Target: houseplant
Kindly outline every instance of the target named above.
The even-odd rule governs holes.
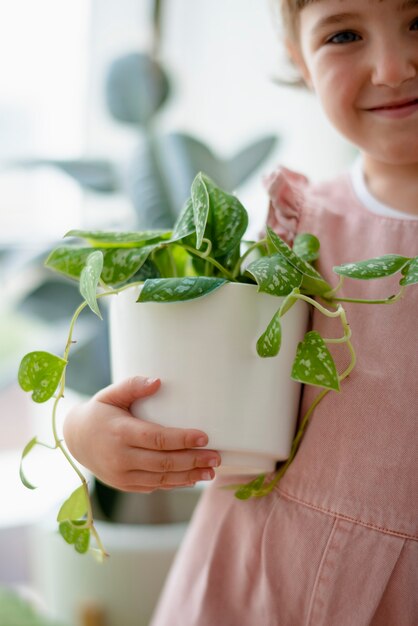
[[[71,231],[68,236],[85,239],[87,246],[68,245],[54,250],[47,259],[47,266],[79,281],[83,300],[73,316],[63,357],[40,351],[30,353],[23,358],[19,371],[19,381],[24,391],[31,391],[34,402],[45,402],[54,396],[52,423],[55,445],[64,454],[79,476],[82,484],[63,504],[58,514],[60,534],[80,552],[87,552],[91,533],[99,546],[94,553],[104,557],[105,551],[94,525],[86,480],[59,439],[56,428],[56,415],[58,403],[64,392],[66,370],[76,319],[87,306],[101,318],[99,304],[101,300],[141,285],[139,302],[169,303],[196,299],[223,288],[228,282],[255,286],[260,291],[279,298],[274,314],[257,341],[257,352],[260,357],[275,357],[279,352],[282,339],[282,321],[301,301],[320,310],[326,316],[340,319],[343,336],[325,340],[315,331],[309,331],[298,345],[291,375],[297,382],[319,386],[321,390],[302,420],[292,444],[289,456],[280,466],[274,477],[260,475],[247,484],[236,486],[236,496],[241,499],[268,494],[292,462],[312,413],[316,406],[330,390],[339,391],[341,383],[354,368],[356,359],[343,302],[389,304],[399,300],[407,286],[418,283],[418,259],[389,254],[381,257],[335,267],[334,272],[341,277],[336,288],[329,284],[312,265],[319,253],[319,241],[311,234],[298,235],[292,249],[268,227],[265,239],[249,243],[243,239],[248,223],[247,213],[238,199],[222,190],[201,172],[193,181],[190,198],[186,203],[172,231],[153,231],[129,233]],[[372,300],[340,298],[337,294],[345,277],[367,280],[389,276],[397,272],[401,274],[399,293],[382,300]],[[345,372],[339,373],[326,344],[344,344],[351,355],[351,361]],[[35,437],[27,444],[22,455],[22,461],[35,445],[45,445]],[[33,488],[26,478],[21,466],[21,478],[26,486]]]

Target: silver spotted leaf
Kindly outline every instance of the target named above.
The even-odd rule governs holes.
[[[338,274],[354,279],[365,280],[370,280],[389,276],[398,272],[407,264],[410,259],[399,255],[390,254],[353,263],[349,263],[334,267],[333,271]]]
[[[400,282],[401,286],[406,286],[418,283],[418,257],[414,257],[402,270],[403,277]]]
[[[97,288],[100,278],[103,266],[103,254],[99,249],[90,254],[80,276],[80,292],[81,294],[88,304],[91,310],[102,320],[102,316],[97,301]]]
[[[282,334],[280,318],[280,311],[277,311],[268,325],[267,328],[257,341],[256,349],[259,356],[264,357],[274,357],[280,352]]]
[[[255,279],[259,287],[259,291],[278,296],[285,296],[291,293],[293,289],[300,286],[302,281],[302,274],[297,270],[279,254],[266,257],[262,257],[251,263],[246,269]]]
[[[299,343],[291,374],[292,379],[303,383],[321,387],[332,390],[339,391],[340,387],[338,373],[333,359],[323,339],[317,331],[310,331],[305,336],[302,342]]]
[[[45,402],[53,396],[58,386],[67,363],[64,359],[45,351],[34,351],[24,356],[21,362],[18,373],[18,380],[20,385],[23,390],[28,392],[32,391],[32,398],[35,402],[40,403]]]
[[[196,233],[196,248],[199,250],[202,244],[208,218],[210,205],[209,200],[209,194],[201,172],[199,173],[193,181],[191,189],[191,194],[193,209],[193,214]]]
[[[174,302],[185,301],[202,297],[217,289],[227,282],[226,279],[197,276],[198,277],[189,276],[191,277],[179,278],[149,279],[145,282],[137,302]]]

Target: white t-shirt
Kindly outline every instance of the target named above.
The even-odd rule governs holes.
[[[413,215],[398,211],[382,203],[371,194],[368,188],[364,177],[362,160],[359,156],[351,167],[350,173],[352,185],[356,195],[363,205],[371,212],[385,216],[405,219],[416,220],[418,219],[418,215]]]

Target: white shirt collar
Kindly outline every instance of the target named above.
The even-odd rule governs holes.
[[[418,216],[405,213],[394,209],[382,203],[371,194],[367,186],[363,170],[363,163],[360,155],[353,164],[350,170],[350,175],[353,188],[356,195],[360,201],[370,212],[384,216],[396,218],[414,220],[418,219]]]

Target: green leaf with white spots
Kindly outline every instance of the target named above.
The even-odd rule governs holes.
[[[78,536],[75,538],[74,547],[77,553],[83,554],[87,552],[89,548],[90,540],[90,529],[86,528],[79,531]]]
[[[97,301],[97,288],[103,267],[103,253],[99,250],[97,250],[88,256],[86,264],[81,273],[80,278],[80,292],[81,294],[87,302],[91,310],[102,320],[102,316],[99,309]]]
[[[93,253],[99,250],[103,253],[103,266],[101,277],[106,284],[113,285],[117,285],[126,281],[139,271],[139,270],[148,258],[152,251],[162,245],[161,242],[145,246],[138,248],[104,248],[98,249],[94,248],[66,246],[60,247],[52,251],[45,263],[47,267],[75,280],[80,280],[81,273],[87,262],[88,257]]]
[[[262,257],[251,263],[246,269],[255,279],[259,287],[259,291],[278,296],[284,296],[290,294],[295,287],[300,287],[302,280],[302,274],[297,270],[280,255],[278,254],[268,257]]]
[[[33,490],[37,488],[27,480],[23,471],[23,460],[29,453],[38,442],[37,437],[33,437],[28,443],[23,450],[21,457],[19,472],[20,477],[21,481],[26,488]]]
[[[311,262],[317,259],[319,255],[320,243],[317,237],[309,233],[302,233],[295,236],[293,244],[293,250],[296,255],[305,261]]]
[[[225,279],[219,278],[205,277],[197,276],[195,277],[192,276],[183,278],[150,279],[145,282],[137,302],[180,302],[202,297],[217,289],[227,282]]]
[[[418,283],[418,257],[414,257],[409,263],[402,268],[402,273],[404,277],[400,280],[400,285],[406,286]]]
[[[280,352],[282,334],[280,318],[280,311],[277,311],[273,317],[264,333],[260,337],[257,342],[256,347],[258,355],[262,357],[274,357]]]
[[[186,238],[191,235],[195,234],[196,229],[195,228],[193,207],[193,203],[191,198],[189,198],[184,205],[174,226],[173,233],[172,231],[171,241],[175,241]]]
[[[304,276],[300,287],[312,295],[322,295],[331,290],[332,288],[324,279],[319,272],[303,259],[298,256],[270,227],[267,227],[267,236],[269,241],[277,251],[280,254],[296,269]]]
[[[201,173],[199,173],[193,181],[191,189],[191,195],[193,207],[193,214],[196,232],[196,249],[200,249],[205,232],[210,207],[208,190],[207,189]]]
[[[399,255],[391,254],[369,259],[353,263],[349,263],[334,267],[333,270],[336,274],[345,276],[353,279],[368,280],[380,278],[389,276],[398,272],[407,264],[410,259]]]
[[[69,520],[78,520],[87,514],[88,504],[87,496],[83,485],[82,485],[76,489],[63,504],[60,509],[56,521],[61,522]]]
[[[212,251],[212,255],[216,258],[224,256],[234,250],[241,240],[248,226],[248,215],[246,210],[236,196],[229,194],[215,185],[213,181],[204,174],[203,177],[209,196],[210,206],[211,234],[210,239],[213,247]]]
[[[65,237],[74,237],[84,239],[92,246],[102,248],[115,247],[119,248],[128,247],[139,247],[148,244],[155,243],[169,239],[171,235],[171,231],[157,230],[137,232],[108,231],[110,232],[96,231],[72,230],[65,234]]]
[[[28,392],[32,391],[32,398],[35,402],[40,403],[47,401],[53,396],[58,386],[67,363],[64,359],[50,353],[42,351],[34,351],[24,356],[21,362],[18,373],[18,380],[20,385],[23,390]]]
[[[303,383],[321,387],[332,390],[339,391],[340,387],[338,373],[333,359],[323,339],[317,331],[310,331],[305,336],[303,341],[299,343],[291,375],[292,379]]]

